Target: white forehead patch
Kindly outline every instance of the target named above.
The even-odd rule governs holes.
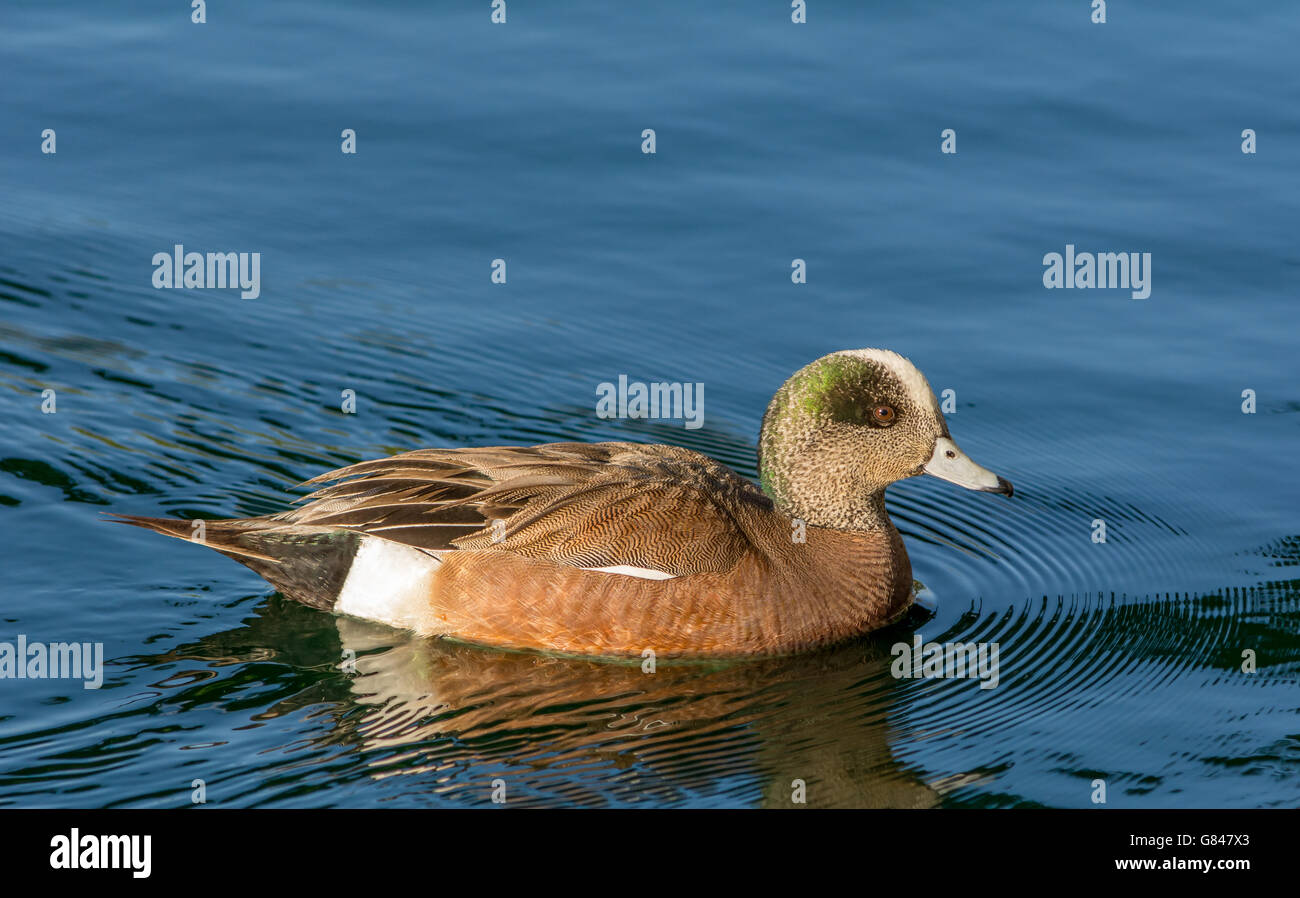
[[[933,392],[927,380],[911,361],[895,352],[883,349],[867,348],[855,350],[846,350],[832,354],[850,356],[875,361],[892,373],[903,386],[912,402],[920,408],[932,408],[937,412],[939,407]]]

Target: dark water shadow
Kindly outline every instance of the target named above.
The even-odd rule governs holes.
[[[150,667],[202,660],[209,671],[177,671],[154,686],[176,688],[163,702],[222,704],[221,690],[231,688],[229,711],[246,714],[247,692],[213,676],[210,668],[275,661],[301,670],[312,682],[254,712],[260,722],[322,704],[333,724],[324,741],[348,751],[357,772],[373,778],[411,777],[411,789],[436,792],[463,803],[490,804],[494,781],[505,782],[509,804],[656,805],[701,801],[793,808],[798,779],[804,782],[808,806],[930,807],[940,796],[891,755],[888,711],[897,683],[889,674],[889,644],[910,638],[908,621],[866,640],[812,654],[760,661],[660,664],[648,674],[639,663],[601,662],[490,649],[413,636],[361,620],[323,615],[276,598],[245,625],[156,656],[132,659]]]

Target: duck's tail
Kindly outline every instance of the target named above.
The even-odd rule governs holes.
[[[111,520],[139,527],[211,548],[249,567],[291,599],[324,610],[333,610],[345,583],[363,535],[353,530],[296,525],[268,518],[212,520],[160,518],[110,513]]]

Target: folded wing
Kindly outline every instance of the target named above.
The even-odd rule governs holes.
[[[755,551],[755,519],[769,513],[773,504],[751,483],[704,455],[678,447],[627,443],[558,443],[535,446],[416,451],[348,466],[316,477],[309,484],[326,484],[301,500],[302,507],[270,517],[268,523],[354,530],[433,552],[464,550],[505,552],[584,568],[637,567],[679,576],[700,572],[730,570],[745,553]]]

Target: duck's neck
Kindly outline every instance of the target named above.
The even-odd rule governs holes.
[[[875,477],[871,467],[861,464],[861,447],[847,441],[826,440],[819,432],[815,421],[806,414],[797,395],[792,394],[791,382],[786,382],[774,397],[765,414],[760,430],[758,456],[762,489],[781,512],[812,525],[846,531],[870,531],[893,530],[884,503],[885,484]]]
[[[831,474],[815,479],[785,476],[770,467],[762,467],[761,487],[782,513],[815,526],[848,531],[887,531],[893,529],[884,501],[884,488],[859,492],[841,489]]]

